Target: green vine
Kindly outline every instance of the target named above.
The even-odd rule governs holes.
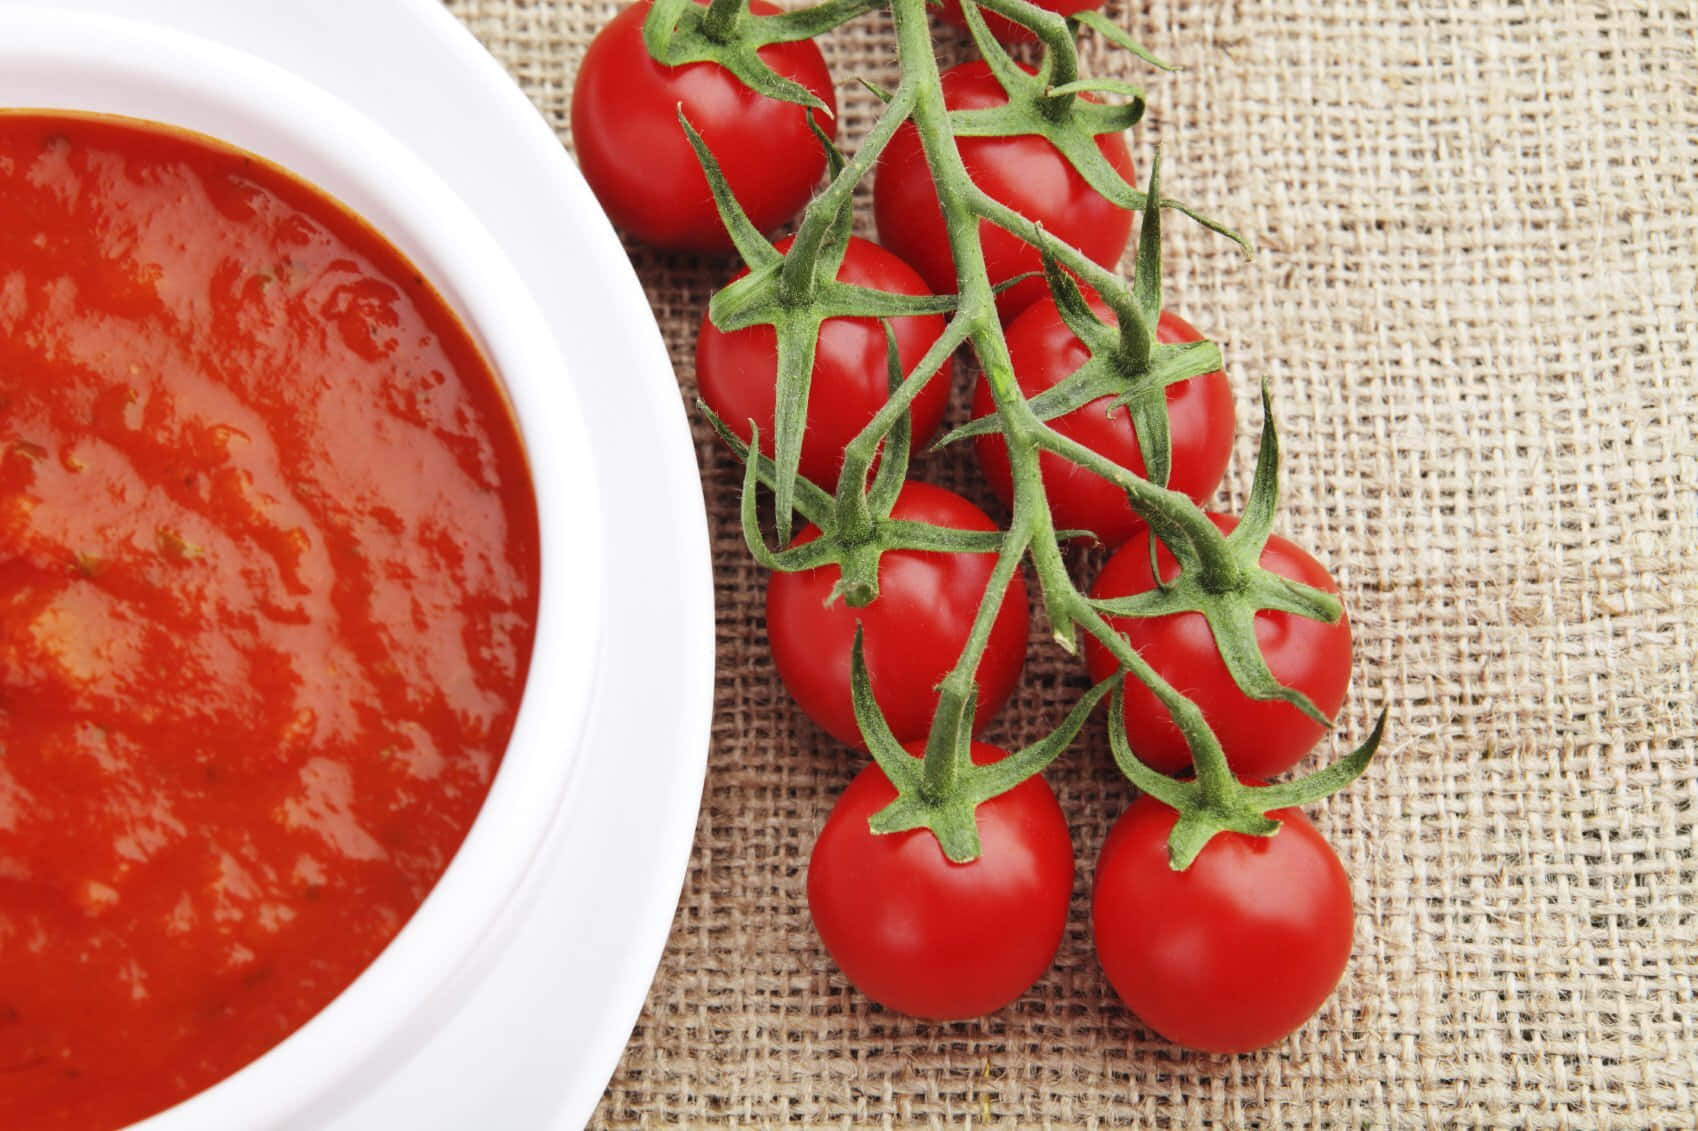
[[[746,0],[657,0],[644,31],[651,51],[662,62],[715,58],[764,94],[814,106],[813,96],[766,71],[754,53],[763,44],[814,35],[875,9],[889,8],[895,27],[901,78],[853,156],[846,158],[828,142],[830,181],[805,209],[788,250],[781,252],[748,222],[700,136],[684,121],[735,247],[750,271],[714,296],[708,316],[723,331],[770,324],[777,334],[779,384],[771,460],[716,419],[713,424],[746,465],[741,518],[751,553],[770,570],[799,570],[836,562],[843,574],[835,595],[856,606],[876,599],[878,557],[898,547],[997,553],[996,567],[964,649],[939,686],[939,705],[920,761],[903,751],[878,710],[858,645],[852,659],[854,711],[868,749],[899,794],[871,823],[876,833],[927,827],[952,861],[978,856],[973,808],[1046,767],[1071,742],[1096,704],[1115,686],[1109,736],[1116,761],[1131,782],[1181,813],[1169,843],[1174,868],[1183,868],[1220,831],[1270,836],[1280,825],[1268,813],[1340,790],[1366,768],[1383,734],[1384,714],[1363,745],[1343,760],[1294,782],[1257,787],[1239,783],[1199,708],[1155,671],[1105,619],[1194,612],[1204,616],[1232,678],[1251,699],[1286,701],[1325,726],[1332,722],[1298,690],[1281,685],[1269,671],[1253,629],[1258,612],[1276,610],[1331,623],[1343,616],[1336,597],[1262,569],[1258,560],[1272,528],[1278,493],[1278,441],[1267,391],[1260,451],[1248,506],[1234,531],[1225,534],[1190,498],[1166,486],[1171,459],[1165,391],[1170,384],[1221,368],[1213,343],[1159,344],[1161,212],[1173,208],[1250,249],[1243,237],[1161,192],[1161,154],[1152,161],[1146,190],[1129,185],[1103,158],[1095,138],[1121,132],[1142,118],[1145,95],[1130,82],[1081,75],[1075,36],[1084,28],[1159,67],[1165,65],[1095,11],[1066,20],[1025,0],[962,0],[972,40],[1008,95],[1006,106],[966,111],[947,108],[924,0],[833,0],[780,15],[752,16]],[[975,767],[968,756],[978,667],[1006,584],[1029,562],[1057,644],[1072,653],[1080,630],[1095,638],[1167,708],[1192,753],[1195,781],[1175,781],[1138,762],[1125,736],[1118,675],[1090,689],[1046,738],[993,766]],[[998,431],[1007,447],[1014,486],[1010,520],[1000,534],[954,531],[889,518],[908,463],[908,411],[916,396],[962,346],[971,349],[986,377],[996,414],[965,424],[939,443]],[[916,129],[936,190],[957,272],[956,295],[918,298],[837,283],[836,274],[849,240],[852,194],[905,121]],[[819,324],[833,316],[888,317],[944,313],[945,332],[905,374],[890,346],[890,399],[846,449],[842,472],[832,492],[797,474]],[[958,137],[1041,135],[1107,200],[1143,213],[1132,279],[1128,282],[985,193],[968,175]],[[1114,483],[1179,565],[1177,578],[1135,598],[1093,601],[1073,583],[1044,490],[1038,457],[1050,452]],[[1016,381],[978,231],[985,220],[1038,248],[1062,318],[1089,351],[1089,360],[1059,385],[1028,401]],[[1130,414],[1149,475],[1142,477],[1055,431],[1049,421],[1107,394]],[[1030,29],[1040,43],[1041,59],[1029,72],[991,35],[980,7]],[[774,551],[761,532],[756,497],[761,485],[772,490],[777,541],[787,543],[796,511],[822,529],[822,538]],[[1113,315],[1106,323],[1087,304],[1080,285],[1092,289]]]

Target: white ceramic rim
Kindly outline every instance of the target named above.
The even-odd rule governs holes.
[[[477,820],[440,882],[396,939],[348,989],[303,1028],[244,1069],[196,1096],[137,1125],[150,1131],[277,1127],[330,1117],[360,1091],[354,1076],[380,1073],[404,1061],[447,1014],[510,922],[509,905],[526,878],[576,763],[591,694],[600,624],[595,602],[572,602],[569,595],[600,593],[597,496],[584,425],[550,329],[519,277],[480,222],[428,166],[354,108],[271,63],[197,37],[147,24],[40,8],[0,8],[0,106],[119,114],[168,123],[219,138],[281,165],[343,200],[411,258],[463,317],[500,374],[520,425],[537,494],[543,580],[529,681],[508,752]]]

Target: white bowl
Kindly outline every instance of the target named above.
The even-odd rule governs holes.
[[[267,158],[337,197],[388,237],[430,278],[479,341],[505,386],[525,441],[539,514],[541,569],[538,621],[526,692],[504,760],[476,822],[442,879],[398,937],[343,994],[295,1034],[238,1073],[138,1126],[150,1131],[317,1126],[353,1104],[405,1061],[463,1004],[515,925],[517,899],[562,806],[581,747],[597,652],[601,553],[595,482],[584,425],[553,334],[517,273],[476,217],[427,165],[356,110],[287,71],[208,40],[111,17],[12,6],[0,8],[0,106],[102,112],[164,122],[212,136]]]

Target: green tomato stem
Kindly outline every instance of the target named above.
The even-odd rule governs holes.
[[[762,17],[762,32],[757,39],[762,44],[794,41],[814,38],[866,13],[882,9],[886,6],[887,0],[825,0],[825,2]]]
[[[964,197],[972,182],[955,142],[942,90],[941,78],[930,37],[925,0],[891,0],[904,85],[914,85],[913,122],[937,191],[951,251],[957,268],[960,315],[968,319],[975,347],[988,330],[1000,338],[994,324],[994,296],[977,233],[978,219]]]
[[[1045,446],[1110,478],[1124,489],[1147,522],[1185,538],[1194,548],[1212,585],[1225,589],[1236,583],[1239,570],[1219,529],[1184,495],[1156,486],[1062,436],[1035,417],[1019,388],[999,322],[978,231],[981,216],[1015,231],[1033,232],[1031,223],[982,192],[970,178],[950,129],[934,55],[924,20],[923,0],[892,0],[904,80],[920,82],[912,116],[935,183],[959,277],[960,319],[966,321],[1002,424],[1014,482],[1013,517],[997,575],[1013,576],[1008,549],[1030,550],[1056,639],[1072,649],[1074,624],[1087,628],[1169,708],[1192,750],[1199,783],[1208,802],[1228,804],[1239,788],[1218,742],[1194,703],[1171,687],[1106,621],[1074,584],[1066,568],[1043,489],[1038,453]],[[970,685],[979,661],[990,621],[982,607],[974,635],[943,685],[955,689]],[[1120,280],[1068,245],[1055,243],[1057,259],[1085,274],[1092,285],[1121,297],[1124,287]],[[985,603],[994,611],[1003,587],[993,582]]]
[[[839,497],[864,482],[881,443],[927,383],[936,376],[955,351],[968,340],[967,320],[952,318],[943,332],[891,396],[845,450],[844,463],[838,486]]]
[[[710,40],[717,43],[724,43],[732,36],[739,22],[748,11],[748,0],[711,0],[702,21],[702,32]]]
[[[844,211],[851,206],[854,189],[868,174],[908,114],[914,99],[914,84],[904,80],[855,153],[825,188],[810,201],[795,234],[791,251],[781,269],[781,291],[786,302],[799,306],[807,303],[813,293],[820,251]]]
[[[1009,587],[1026,553],[1027,545],[1016,528],[1007,534],[988,582],[985,597],[977,610],[966,642],[955,664],[939,685],[940,700],[939,715],[964,710],[963,733],[970,734],[972,721],[972,702],[976,697],[975,676]],[[929,800],[940,800],[948,796],[947,785],[957,774],[959,766],[933,774],[932,759],[928,748],[925,782]]]
[[[1067,573],[1047,503],[1038,462],[1039,438],[1055,435],[1031,411],[1017,384],[1002,329],[996,318],[994,297],[977,230],[981,215],[1002,220],[1012,230],[1032,231],[1031,223],[988,197],[971,181],[949,127],[936,62],[925,21],[923,0],[892,0],[904,81],[919,83],[912,116],[935,183],[958,274],[959,318],[966,322],[1000,418],[1009,454],[1015,494],[1008,546],[1030,547],[1056,638],[1072,648],[1074,623],[1088,624],[1103,641],[1122,641],[1116,652],[1132,653],[1138,674],[1155,675],[1088,604]],[[1205,559],[1218,556],[1225,568],[1234,569],[1219,531],[1188,499],[1136,478],[1136,498],[1169,529],[1183,530],[1190,540],[1207,544],[1198,551]],[[970,646],[944,683],[971,681],[981,655]],[[1119,288],[1119,281],[1092,263],[1091,270],[1105,287]],[[1089,259],[1059,244],[1057,256],[1065,262]],[[1000,599],[1000,589],[992,589],[986,601]]]
[[[1030,30],[1047,50],[1047,57],[1051,65],[1051,85],[1060,86],[1074,82],[1079,78],[1076,44],[1064,17],[1023,0],[968,0],[962,5],[964,17],[982,51],[984,46],[974,22],[982,22],[982,16],[969,10],[976,3],[976,7],[993,12]],[[1055,100],[1062,111],[1071,101],[1071,95],[1062,95]],[[990,38],[987,26],[984,30],[985,38]]]
[[[1319,595],[1276,584],[1255,563],[1271,519],[1274,446],[1269,418],[1253,504],[1232,541],[1189,498],[1140,476],[1055,431],[1037,415],[1016,381],[979,235],[983,222],[1003,228],[1046,253],[1046,272],[1061,267],[1098,292],[1115,312],[1120,338],[1090,348],[1169,375],[1189,364],[1167,356],[1151,361],[1159,310],[1159,210],[1172,205],[1217,231],[1226,229],[1159,195],[1159,157],[1146,194],[1131,188],[1103,162],[1091,139],[1134,122],[1143,109],[1142,93],[1128,83],[1081,79],[1069,22],[1024,0],[983,0],[983,8],[1033,29],[1046,48],[1037,79],[1022,74],[971,1],[963,6],[968,25],[987,62],[1011,93],[1011,114],[1002,120],[969,114],[952,123],[923,0],[832,0],[778,16],[752,17],[744,0],[714,0],[701,20],[705,37],[741,38],[748,45],[814,34],[887,2],[894,19],[902,78],[852,161],[830,152],[834,176],[809,206],[779,272],[778,306],[793,313],[827,300],[848,234],[854,192],[904,121],[913,122],[933,181],[957,275],[955,309],[939,338],[906,376],[890,351],[892,395],[847,449],[832,509],[847,598],[857,604],[874,598],[879,555],[904,540],[954,552],[998,552],[995,566],[962,652],[939,686],[939,708],[918,766],[902,752],[874,701],[858,638],[851,665],[856,718],[873,756],[898,788],[899,798],[870,821],[876,832],[928,827],[952,860],[969,861],[979,852],[973,807],[1045,767],[1070,740],[1119,675],[1090,690],[1048,738],[992,767],[973,767],[970,756],[977,673],[1007,589],[1029,553],[1057,641],[1071,650],[1082,627],[1160,700],[1187,741],[1196,782],[1173,782],[1138,762],[1121,731],[1111,725],[1111,746],[1127,777],[1182,811],[1172,848],[1180,868],[1221,828],[1268,836],[1278,824],[1262,816],[1275,801],[1308,800],[1340,787],[1367,764],[1382,730],[1341,765],[1287,786],[1251,790],[1237,781],[1199,707],[1169,683],[1108,623],[1107,615],[1159,615],[1158,606],[1201,610],[1240,668],[1234,679],[1260,699],[1281,693],[1259,657],[1251,620],[1257,608],[1276,607],[1323,618],[1332,608]],[[919,392],[963,343],[973,346],[993,398],[1013,477],[1012,517],[998,542],[960,531],[902,530],[889,516],[910,437],[900,426]],[[968,173],[957,144],[956,127],[975,137],[1033,133],[1047,137],[1108,200],[1146,210],[1135,287],[980,190]],[[1088,599],[1069,575],[1042,482],[1040,454],[1046,450],[1115,484],[1182,565],[1182,580],[1125,609]],[[776,482],[782,505],[794,476],[752,451],[746,492],[763,476]],[[781,568],[798,568],[814,558],[795,548],[765,557]],[[1118,108],[1078,99],[1089,90],[1128,96],[1134,101]],[[1052,277],[1078,318],[1083,318],[1072,282]],[[888,460],[870,494],[866,482],[883,443]],[[739,246],[746,258],[777,254],[763,241]],[[750,49],[738,65],[768,86]],[[1103,21],[1086,21],[1116,43],[1132,44]],[[745,536],[754,528],[753,506],[745,502]],[[683,0],[658,0],[674,12]],[[913,312],[905,306],[873,316]]]
[[[1209,592],[1223,594],[1242,588],[1244,576],[1225,534],[1182,492],[1158,486],[1039,421],[1033,431],[1033,443],[1112,482],[1127,494],[1129,503],[1163,542],[1173,543],[1175,534],[1182,538],[1199,557],[1203,587]]]
[[[1232,772],[1218,739],[1207,724],[1199,707],[1176,689],[1134,649],[1126,639],[1112,628],[1085,596],[1069,583],[1065,599],[1078,623],[1107,648],[1117,661],[1152,692],[1168,711],[1184,739],[1192,757],[1196,778],[1204,805],[1216,811],[1229,811],[1245,789]]]

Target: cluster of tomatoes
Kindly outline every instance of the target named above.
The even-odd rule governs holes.
[[[1093,936],[1107,977],[1130,1008],[1157,1032],[1190,1047],[1226,1053],[1278,1041],[1314,1013],[1338,981],[1349,953],[1353,915],[1347,878],[1335,854],[1297,808],[1268,805],[1270,836],[1241,832],[1229,820],[1178,868],[1174,828],[1220,800],[1219,788],[1191,815],[1146,794],[1114,825],[1095,868]],[[825,946],[855,986],[885,1006],[928,1019],[972,1017],[1008,1005],[1045,973],[1063,936],[1075,865],[1067,821],[1050,787],[1036,773],[972,804],[977,855],[953,860],[928,828],[873,832],[879,814],[901,801],[904,779],[875,759],[852,781],[825,824],[809,864],[808,903]],[[679,113],[695,128],[733,197],[756,229],[775,230],[808,201],[825,171],[836,122],[832,79],[812,38],[764,43],[759,61],[816,98],[812,110],[755,90],[717,61],[659,63],[645,37],[648,1],[620,12],[589,47],[577,79],[571,118],[579,162],[611,218],[631,236],[659,247],[720,252],[732,243]],[[923,548],[923,542],[877,554],[877,598],[858,608],[840,599],[844,568],[837,556],[770,575],[766,618],[775,665],[802,710],[844,744],[867,750],[866,706],[857,714],[853,685],[859,664],[890,738],[918,757],[937,745],[938,686],[969,647],[977,649],[970,728],[976,735],[1013,692],[1028,650],[1028,590],[1021,572],[997,574],[997,552]],[[1257,606],[1253,638],[1269,675],[1314,706],[1247,694],[1201,612],[1103,617],[1103,622],[1200,710],[1234,779],[1256,782],[1290,771],[1324,735],[1344,699],[1352,652],[1347,619]],[[819,323],[799,458],[800,479],[826,488],[840,481],[845,450],[892,395],[892,370],[912,373],[947,327],[943,312],[889,317],[831,317]],[[918,130],[904,121],[885,141],[872,176],[879,243],[845,236],[837,280],[895,296],[953,295],[958,269]],[[1110,270],[1127,250],[1137,213],[1104,198],[1044,136],[958,136],[959,155],[977,188]],[[1031,240],[981,220],[978,237],[1008,358],[1028,403],[1055,388],[1093,358]],[[1084,533],[1113,551],[1087,598],[1106,603],[1164,591],[1182,568],[1120,486],[1048,449],[1037,459],[1053,529]],[[723,330],[704,317],[695,357],[701,398],[752,460],[772,456],[780,348],[774,325]],[[1220,369],[1166,385],[1166,487],[1200,507],[1218,491],[1235,438],[1234,394]],[[1197,747],[1159,696],[1087,631],[1084,661],[1100,689],[1119,684],[1121,732],[1140,763],[1166,774],[1189,773]],[[1107,394],[1046,420],[1049,429],[1142,476],[1145,450],[1132,415]],[[878,518],[891,526],[992,534],[1002,527],[971,502],[936,485],[906,480]],[[941,72],[940,93],[950,112],[994,108],[1010,98],[994,66],[977,60]],[[1326,595],[1338,592],[1323,566],[1288,540],[1263,535],[1254,567]],[[913,396],[908,417],[915,444],[936,436],[951,401],[947,363]],[[1007,439],[987,429],[972,440],[985,483],[1008,505],[1017,494]],[[1095,144],[1107,164],[1130,181],[1133,163],[1123,133],[1102,133]],[[1158,343],[1200,342],[1202,334],[1165,310],[1151,335]],[[1011,754],[963,736],[962,759],[991,768]],[[790,550],[841,537],[822,516],[791,539]],[[990,31],[1006,43],[1032,37],[1024,25],[986,12]],[[974,418],[995,416],[992,388],[981,375],[971,400]],[[1109,328],[1118,311],[1087,288],[1078,298]],[[758,0],[716,0],[715,8],[774,14]],[[1101,0],[1036,0],[1068,16]],[[1208,512],[1207,519],[1229,539],[1239,519]],[[972,641],[982,610],[995,606],[988,630]],[[940,15],[962,23],[958,2]]]

